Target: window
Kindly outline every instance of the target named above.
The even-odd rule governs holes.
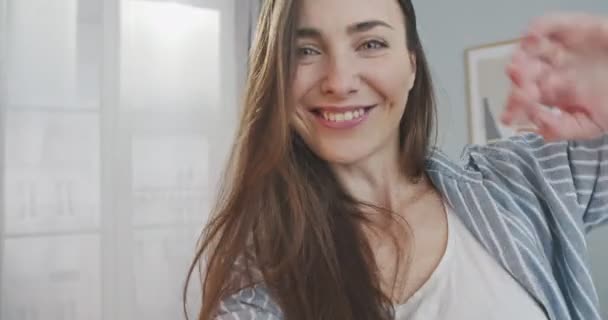
[[[236,124],[238,78],[245,68],[235,63],[248,44],[237,44],[234,0],[169,1],[157,0],[0,0],[0,178],[2,182],[0,201],[0,318],[17,320],[144,319],[175,319],[181,316],[181,291],[196,239],[204,223]]]

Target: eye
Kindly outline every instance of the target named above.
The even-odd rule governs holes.
[[[360,46],[361,49],[366,50],[375,50],[382,49],[388,47],[388,45],[384,42],[377,40],[370,40],[368,41],[367,41]]]
[[[321,53],[319,51],[314,49],[310,47],[302,47],[297,49],[297,53],[296,51],[298,57],[306,57],[318,55]]]

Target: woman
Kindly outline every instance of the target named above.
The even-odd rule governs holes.
[[[509,69],[514,86],[504,117],[506,124],[523,114],[536,123],[540,134],[530,134],[486,147],[469,147],[465,165],[452,164],[441,152],[431,149],[435,111],[432,86],[425,56],[417,34],[415,13],[410,0],[267,0],[263,6],[251,64],[243,115],[222,191],[192,267],[202,262],[205,275],[200,319],[599,319],[598,300],[588,269],[584,233],[607,219],[608,181],[602,159],[605,148],[600,136],[608,118],[597,106],[608,99],[565,86],[572,79],[590,79],[586,88],[595,88],[591,77],[581,71],[593,60],[596,69],[608,70],[608,64],[592,50],[583,51],[586,59],[570,57],[562,33],[554,33],[546,21],[535,25]],[[563,109],[559,116],[546,111],[538,105],[550,103]],[[578,141],[547,143],[541,135],[551,139]],[[558,16],[551,23],[562,22]]]

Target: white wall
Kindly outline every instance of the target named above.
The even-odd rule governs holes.
[[[438,97],[439,123],[439,144],[452,158],[457,159],[468,140],[468,116],[466,105],[464,62],[465,49],[479,45],[517,38],[531,19],[546,12],[558,10],[580,10],[604,14],[608,13],[608,0],[513,0],[509,1],[483,0],[442,1],[434,0],[413,0],[418,15],[420,32],[430,63],[434,78]],[[590,248],[593,271],[604,311],[603,316],[608,319],[608,251],[604,245],[608,240],[608,227],[594,232],[590,237]]]

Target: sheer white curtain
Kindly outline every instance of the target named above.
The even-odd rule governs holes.
[[[197,236],[205,220],[236,124],[238,96],[244,73],[248,34],[257,5],[240,0],[0,0],[0,253],[0,319],[5,320],[181,319],[181,290]]]

